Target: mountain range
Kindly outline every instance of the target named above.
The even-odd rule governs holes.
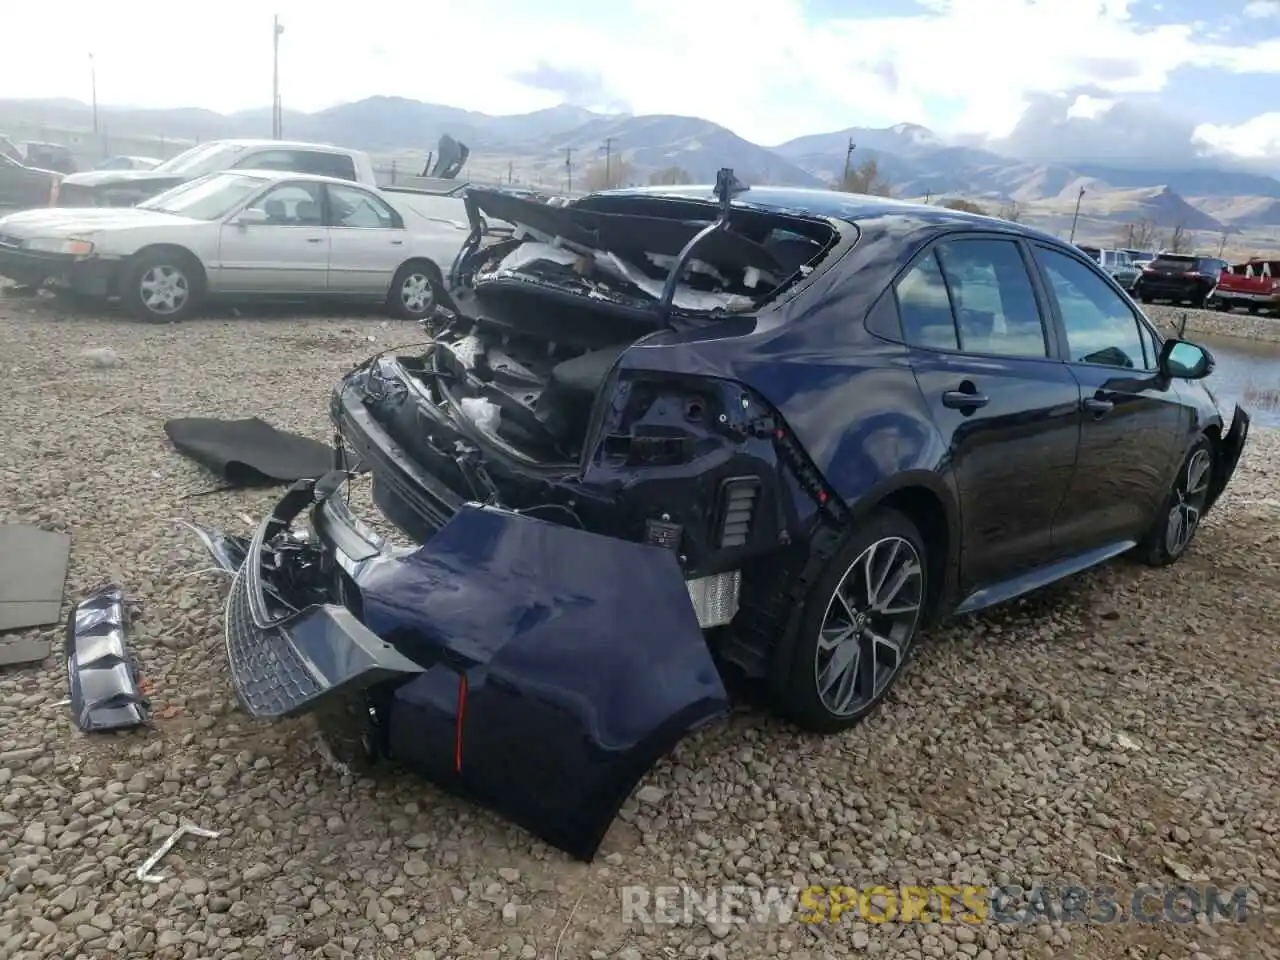
[[[382,95],[308,114],[285,111],[283,126],[287,138],[335,142],[368,150],[381,160],[402,156],[406,165],[419,162],[445,132],[470,146],[472,155],[464,175],[474,180],[509,180],[565,188],[567,159],[577,187],[609,156],[631,182],[645,182],[656,171],[679,166],[693,182],[712,182],[719,167],[730,166],[744,182],[814,187],[828,186],[841,177],[851,141],[854,165],[873,159],[896,197],[962,197],[985,207],[1021,210],[1026,219],[1043,224],[1071,220],[1079,199],[1081,229],[1114,235],[1120,225],[1143,222],[1160,229],[1247,236],[1254,246],[1280,243],[1280,179],[1233,169],[1121,169],[1099,164],[1033,162],[985,148],[952,144],[920,125],[902,124],[886,128],[853,128],[801,137],[771,147],[752,143],[710,120],[687,116],[602,114],[568,104],[519,115],[491,115],[438,104]],[[99,106],[99,121],[113,139],[163,138],[168,141],[267,135],[271,125],[269,108],[223,115],[199,108],[148,109]],[[72,100],[0,101],[0,130],[92,130],[92,108]]]

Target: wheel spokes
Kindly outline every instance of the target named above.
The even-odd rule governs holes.
[[[818,639],[814,674],[821,703],[834,714],[842,716],[858,712],[880,695],[902,664],[906,647],[914,634],[923,604],[923,565],[913,544],[896,536],[875,542],[862,552],[849,567],[830,600]]]

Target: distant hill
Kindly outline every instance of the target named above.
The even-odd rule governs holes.
[[[842,174],[850,141],[854,142],[853,163],[874,159],[898,196],[966,196],[991,206],[1012,201],[1058,213],[1073,205],[1082,185],[1089,219],[1122,224],[1136,218],[1203,231],[1263,231],[1280,226],[1280,179],[1232,170],[1117,169],[1101,164],[1059,164],[1018,160],[981,147],[950,144],[925,127],[907,123],[885,128],[853,128],[804,136],[770,147],[755,144],[712,122],[688,116],[602,114],[567,104],[526,114],[497,116],[398,97],[378,96],[312,113],[285,112],[284,127],[286,137],[336,142],[417,162],[446,132],[472,148],[466,174],[476,179],[511,179],[563,185],[569,159],[576,186],[584,183],[590,168],[604,163],[604,144],[610,143],[611,160],[622,160],[629,182],[646,182],[654,171],[679,166],[696,182],[712,182],[719,167],[732,166],[744,181],[813,187],[833,184]],[[159,110],[100,105],[99,122],[108,135],[165,138],[172,142],[235,136],[269,136],[271,112],[266,108],[225,115],[197,108]],[[73,100],[0,100],[0,133],[16,128],[86,133],[93,126],[90,106]]]

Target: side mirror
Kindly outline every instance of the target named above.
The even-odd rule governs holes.
[[[266,212],[259,208],[248,208],[235,217],[232,222],[242,227],[245,227],[252,224],[262,224],[267,222],[268,218]]]
[[[1166,377],[1192,380],[1205,378],[1213,371],[1215,364],[1212,354],[1205,348],[1185,340],[1171,339],[1164,342],[1160,358],[1160,370]]]

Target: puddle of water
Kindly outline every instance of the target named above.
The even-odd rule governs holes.
[[[1189,338],[1204,345],[1212,352],[1216,362],[1214,371],[1206,381],[1222,406],[1224,418],[1229,418],[1237,404],[1242,404],[1249,411],[1254,425],[1280,429],[1280,343],[1267,342],[1225,337],[1188,334]]]

